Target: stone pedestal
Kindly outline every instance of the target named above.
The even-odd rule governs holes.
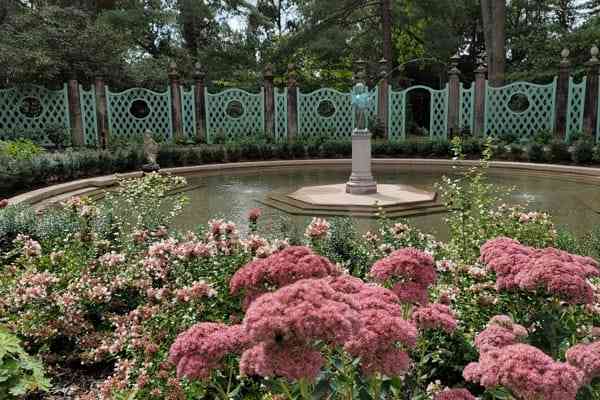
[[[377,184],[372,176],[371,167],[371,134],[367,129],[361,130],[355,129],[352,135],[352,173],[349,180],[346,185],[346,193],[359,195],[364,194],[372,194],[377,193]]]

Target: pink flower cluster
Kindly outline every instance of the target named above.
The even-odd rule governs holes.
[[[399,298],[402,303],[421,304],[428,304],[428,287],[437,281],[437,276],[433,258],[428,254],[422,251],[412,248],[407,248],[393,252],[388,256],[376,262],[371,269],[370,274],[377,282],[384,283],[389,283],[393,285],[392,290]]]
[[[203,281],[197,281],[199,282],[194,282],[191,286],[182,288],[177,290],[175,295],[178,301],[186,303],[206,297],[212,297],[216,295],[216,291],[209,285]]]
[[[28,258],[35,258],[41,256],[42,250],[40,243],[32,239],[26,235],[19,234],[14,241],[22,246],[22,251],[24,256]]]
[[[302,279],[313,278],[320,278],[339,275],[341,271],[327,259],[316,254],[309,247],[294,246],[288,247],[265,258],[252,261],[237,271],[230,281],[230,293],[237,294],[244,291],[245,297],[245,304],[249,305],[257,297],[266,292],[283,287]]]
[[[324,239],[329,235],[331,226],[327,220],[320,218],[313,218],[313,219],[306,229],[305,233],[305,237],[306,237],[312,240],[315,239]]]
[[[417,330],[411,322],[405,321],[402,317],[402,310],[398,298],[392,291],[378,286],[366,284],[359,279],[348,275],[343,275],[335,278],[330,278],[329,284],[335,290],[352,296],[353,300],[358,304],[359,317],[361,326],[358,332],[345,344],[344,349],[353,356],[361,358],[360,365],[364,374],[368,376],[379,373],[389,376],[397,376],[403,374],[408,369],[410,360],[406,350],[415,346],[417,337]]]
[[[248,218],[249,222],[254,223],[256,223],[262,214],[262,210],[259,208],[252,208],[248,213]]]
[[[434,395],[433,400],[476,400],[475,396],[472,395],[468,390],[464,389],[446,389],[440,392],[439,392]]]
[[[566,358],[568,363],[584,372],[585,376],[585,382],[587,383],[591,382],[594,378],[600,377],[600,340],[589,344],[579,344],[569,349],[566,354]]]
[[[0,202],[0,209],[2,209],[8,207],[9,203],[8,199],[1,199]]]
[[[240,325],[229,326],[218,323],[205,322],[196,325],[179,335],[171,347],[169,354],[169,360],[177,366],[177,373],[179,377],[186,377],[194,379],[204,379],[209,378],[212,370],[220,367],[224,357],[232,353],[239,353],[244,346],[244,332]]]
[[[554,248],[536,249],[525,246],[514,240],[506,238],[499,238],[488,242],[481,247],[481,259],[488,267],[496,273],[496,286],[498,290],[507,290],[518,289],[535,292],[540,289],[565,301],[575,304],[589,304],[593,302],[593,288],[586,279],[600,276],[600,270],[596,261],[591,258],[574,255]]]
[[[98,260],[102,266],[107,267],[114,267],[125,262],[125,256],[122,254],[117,253],[113,251],[102,256]]]
[[[476,345],[480,352],[479,362],[471,363],[464,368],[463,375],[466,380],[478,383],[487,388],[502,386],[510,391],[515,397],[525,400],[534,400],[538,399],[551,400],[575,400],[579,388],[584,384],[584,375],[582,371],[566,363],[557,362],[535,347],[517,342],[524,335],[523,328],[515,324],[507,316],[500,316],[491,321],[487,329],[476,338]]]
[[[431,330],[440,329],[450,334],[456,330],[458,324],[454,314],[448,306],[443,304],[432,304],[427,306],[421,307],[413,311],[412,316],[412,320],[420,330]]]
[[[11,300],[16,306],[24,305],[37,300],[47,300],[51,286],[59,282],[59,279],[54,275],[48,272],[35,273],[31,272],[28,272],[22,275],[14,291],[14,294]]]
[[[478,350],[483,353],[511,345],[517,344],[523,341],[528,335],[527,330],[522,326],[513,322],[513,320],[508,316],[500,315],[492,318],[485,330],[479,333],[475,339],[475,345]]]

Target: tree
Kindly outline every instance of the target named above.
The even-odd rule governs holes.
[[[481,0],[481,10],[487,60],[489,81],[492,86],[501,86],[504,81],[506,66],[506,2],[503,0]]]

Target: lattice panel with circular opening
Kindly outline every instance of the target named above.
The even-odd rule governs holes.
[[[298,98],[298,125],[299,135],[304,136],[314,136],[325,135],[335,137],[350,137],[356,125],[356,116],[352,104],[351,93],[346,93],[340,92],[334,89],[324,88],[310,93],[304,94],[299,91]],[[370,105],[366,112],[367,124],[371,121],[375,121],[378,110],[378,88],[369,92],[371,99]],[[319,106],[327,102],[331,102],[335,111],[329,116],[320,114]],[[323,106],[322,111],[328,108]]]
[[[474,84],[470,88],[466,88],[464,84],[462,84],[460,94],[460,105],[459,124],[459,128],[461,131],[466,130],[473,133],[474,109]]]
[[[275,135],[277,139],[283,139],[287,138],[288,111],[287,98],[287,88],[282,89],[284,90],[275,89]]]
[[[582,132],[583,127],[585,96],[587,80],[585,76],[580,83],[576,84],[571,76],[569,82],[569,89],[567,115],[566,138],[568,139],[573,135]]]
[[[185,137],[189,139],[194,139],[196,136],[196,112],[195,103],[194,88],[192,87],[186,92],[185,87],[181,86],[180,89],[182,109],[182,118],[183,132]]]
[[[486,134],[494,137],[498,137],[508,134],[515,134],[521,137],[532,137],[540,131],[554,130],[556,78],[550,85],[539,85],[526,82],[518,82],[501,87],[495,88],[486,84],[485,129]],[[515,112],[510,109],[509,104],[514,95],[525,95],[528,100],[529,106],[524,112]]]
[[[170,90],[160,93],[141,88],[133,88],[119,93],[110,91],[107,86],[108,123],[109,125],[109,135],[130,138],[143,135],[146,130],[148,130],[155,134],[161,135],[167,139],[172,139],[172,128],[171,95]],[[148,105],[150,112],[145,118],[136,118],[130,111],[132,103],[139,100],[144,102]]]
[[[316,136],[325,135],[335,137],[347,137],[351,136],[354,125],[354,114],[351,102],[351,94],[340,92],[334,89],[325,88],[306,94],[298,92],[298,131],[300,136]],[[319,114],[318,108],[320,104],[327,101],[332,103],[335,109],[334,113],[329,117],[325,117]]]
[[[33,85],[29,85],[0,90],[0,139],[11,139],[24,136],[45,144],[49,144],[45,132],[46,128],[53,126],[61,126],[68,130],[70,129],[68,105],[67,85],[65,84],[61,90],[49,90],[43,87]],[[40,105],[40,109],[32,116],[23,115],[22,108],[24,99],[35,99],[36,103]]]
[[[208,139],[211,143],[216,136],[224,136],[230,138],[261,134],[265,133],[264,122],[264,89],[261,88],[261,92],[256,94],[238,89],[229,89],[219,93],[211,94],[206,89],[206,111]],[[241,116],[237,118],[232,117],[226,113],[231,102],[237,102],[241,103],[243,112]]]
[[[95,89],[93,86],[87,91],[79,84],[80,106],[85,145],[90,146],[96,146],[98,143],[98,130],[97,121],[96,102]]]

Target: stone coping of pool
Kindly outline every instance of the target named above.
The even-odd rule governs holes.
[[[89,178],[58,184],[27,192],[9,199],[9,204],[24,204],[35,205],[53,198],[62,197],[67,198],[71,194],[86,193],[105,189],[116,184],[118,178],[127,178],[142,177],[142,171]],[[309,159],[305,160],[292,160],[245,162],[192,166],[162,169],[160,173],[170,173],[176,175],[186,175],[200,173],[216,173],[257,169],[291,167],[346,166],[351,166],[351,159]],[[489,166],[493,170],[522,173],[553,178],[564,178],[596,184],[600,184],[600,168],[596,168],[549,164],[540,164],[497,161],[492,161]],[[478,166],[479,160],[463,160],[459,161],[436,159],[387,159],[373,159],[373,166],[432,167],[451,167],[455,165],[465,167]]]

